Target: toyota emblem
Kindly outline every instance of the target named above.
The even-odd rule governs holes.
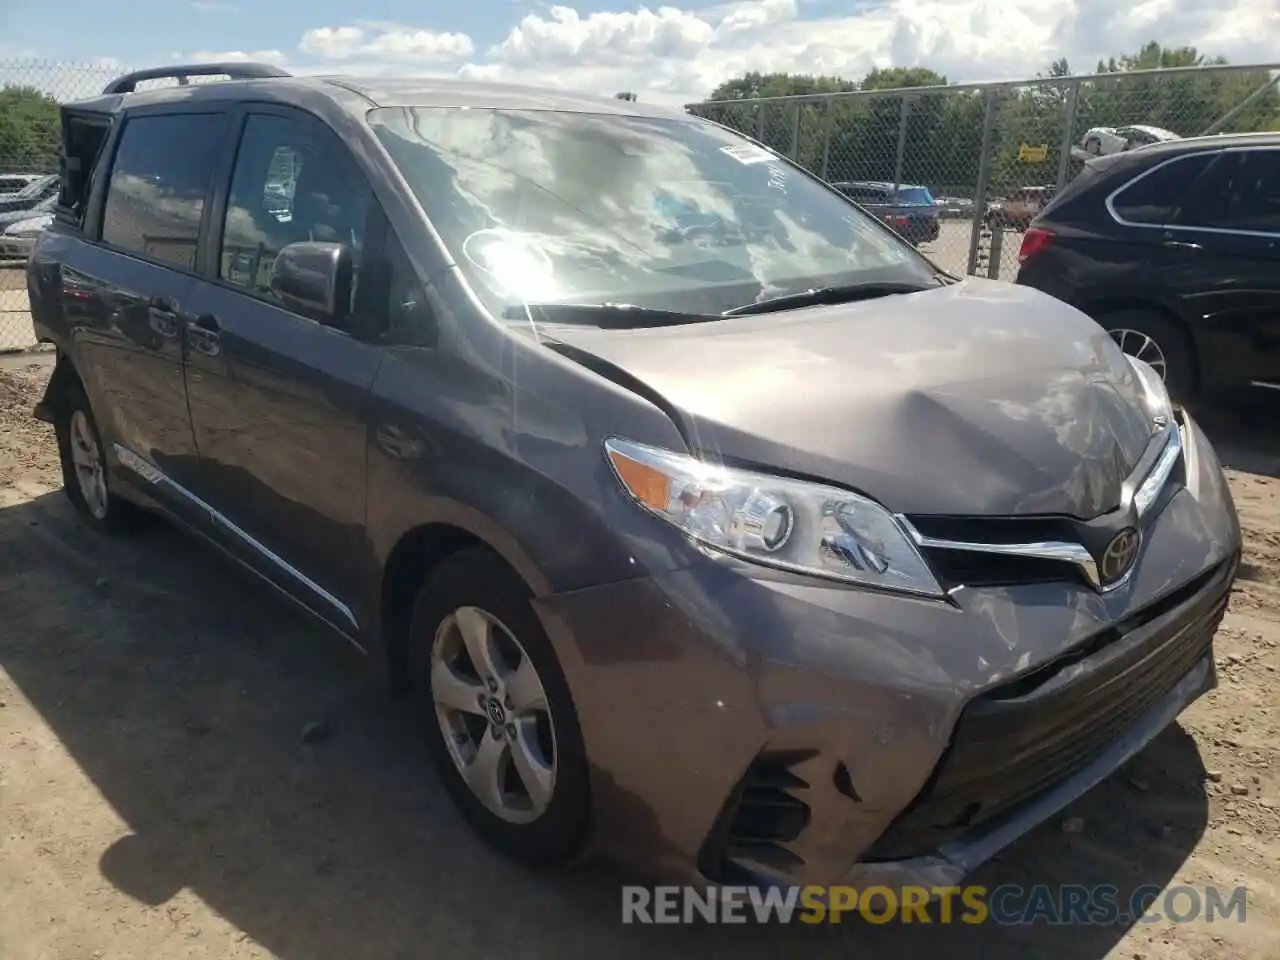
[[[1101,559],[1099,573],[1103,584],[1112,584],[1121,579],[1128,573],[1137,557],[1140,538],[1137,529],[1127,528],[1115,536],[1107,546]]]
[[[491,722],[496,725],[500,726],[506,723],[506,712],[501,702],[495,698],[491,698],[486,705],[486,711]]]

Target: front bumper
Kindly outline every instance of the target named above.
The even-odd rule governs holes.
[[[656,876],[691,883],[822,884],[838,881],[949,884],[1096,783],[1137,751],[1212,682],[1210,644],[1238,563],[1240,532],[1222,471],[1208,441],[1188,417],[1185,427],[1185,480],[1146,531],[1143,553],[1126,586],[1106,595],[1067,581],[959,590],[955,605],[830,586],[716,558],[674,571],[542,599],[537,607],[566,670],[591,764],[598,847]]]

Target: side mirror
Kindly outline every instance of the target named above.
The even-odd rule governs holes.
[[[345,244],[326,242],[300,242],[286,245],[277,255],[272,266],[270,280],[271,293],[287,308],[331,326],[343,326],[350,311],[353,276],[353,258],[351,248]]]

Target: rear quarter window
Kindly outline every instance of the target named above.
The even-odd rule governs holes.
[[[60,218],[77,226],[82,225],[95,173],[112,127],[112,118],[108,115],[63,113],[63,152],[60,175],[57,179],[58,204],[63,210]]]
[[[1053,192],[1043,210],[1043,215],[1060,214],[1075,206],[1075,202],[1089,194],[1095,186],[1100,187],[1118,162],[1125,158],[1120,153],[1095,158],[1085,162],[1080,172],[1060,190]],[[1116,180],[1117,186],[1124,180]]]
[[[1188,155],[1158,162],[1123,186],[1110,200],[1113,214],[1124,223],[1156,226],[1173,222],[1190,187],[1205,170],[1216,154],[1208,152]]]

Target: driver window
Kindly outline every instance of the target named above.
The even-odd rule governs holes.
[[[246,124],[238,153],[227,205],[219,262],[219,277],[265,299],[274,300],[270,287],[271,268],[280,249],[294,242],[321,241],[343,243],[351,247],[353,263],[359,265],[371,195],[366,183],[337,140],[321,139],[320,130],[296,120],[273,115],[250,115]],[[357,273],[352,294],[355,302],[359,278]]]

